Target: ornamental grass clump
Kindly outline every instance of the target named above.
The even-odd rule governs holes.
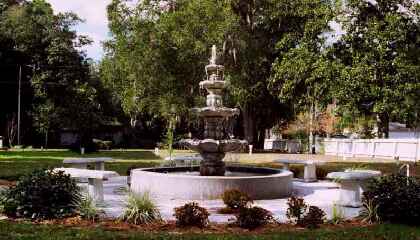
[[[200,207],[197,202],[190,202],[192,203],[188,203],[183,206],[176,208],[175,209],[175,213],[174,215],[176,219],[176,225],[182,227],[191,227],[195,226],[196,227],[203,228],[207,226],[209,222],[208,218],[210,214],[208,212],[205,208]]]
[[[77,214],[78,204],[80,201],[80,192],[76,182],[63,172],[57,172],[50,170],[37,170],[24,176],[12,187],[5,192],[1,200],[2,210],[5,215],[12,217],[38,219],[50,219],[63,218]]]
[[[100,219],[100,218],[104,213],[103,211],[96,207],[96,205],[92,198],[89,196],[83,196],[80,201],[78,207],[79,214],[82,219],[94,222]]]
[[[372,200],[367,200],[367,199],[363,201],[363,208],[360,212],[359,217],[363,223],[364,222],[370,224],[376,223],[380,223],[382,221],[381,220],[378,214],[378,209],[379,205],[377,204]]]
[[[154,222],[158,222],[162,220],[160,213],[157,207],[154,202],[151,198],[149,192],[145,192],[140,194],[129,193],[127,201],[126,208],[124,212],[120,218],[120,220],[133,224],[148,224]]]
[[[363,202],[364,210],[362,214],[366,222],[378,222],[379,220],[384,222],[399,223],[413,225],[420,225],[420,181],[414,177],[408,177],[400,175],[391,175],[374,179],[369,183],[366,190],[363,194]]]
[[[344,222],[345,220],[345,218],[344,209],[340,206],[334,203],[332,208],[332,212],[331,221],[330,219],[329,223],[334,224],[336,225]]]

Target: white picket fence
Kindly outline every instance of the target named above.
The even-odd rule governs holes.
[[[324,143],[325,155],[332,155],[346,157],[367,157],[371,158],[394,159],[409,161],[416,161],[420,160],[420,139],[324,139]]]

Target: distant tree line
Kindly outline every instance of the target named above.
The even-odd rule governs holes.
[[[25,1],[1,0],[0,5],[0,120],[0,135],[5,136],[5,142],[11,145],[15,145],[19,142],[17,138],[18,101],[19,77],[21,81],[21,143],[42,146],[48,146],[50,137],[53,140],[51,144],[57,144],[57,134],[60,130],[65,128],[73,130],[80,136],[79,143],[87,145],[96,129],[106,120],[112,120],[115,111],[106,96],[107,92],[99,79],[96,67],[85,55],[80,49],[91,42],[88,37],[79,35],[75,32],[74,27],[82,21],[73,13],[64,13],[54,14],[50,5],[43,0]]]
[[[262,147],[266,129],[289,122],[304,112],[308,112],[311,126],[319,117],[314,114],[320,111],[324,117],[329,104],[334,104],[333,116],[322,122],[335,122],[330,119],[340,119],[342,126],[349,126],[348,119],[374,119],[378,126],[380,136],[388,137],[388,122],[399,121],[415,127],[419,122],[420,64],[419,4],[409,0],[379,0],[375,1],[355,0],[344,1],[300,0],[293,1],[285,0],[207,0],[139,1],[134,7],[121,0],[113,0],[108,7],[108,17],[112,38],[105,43],[106,55],[100,65],[101,77],[121,100],[124,111],[133,119],[167,118],[169,106],[176,105],[180,115],[190,120],[187,108],[204,104],[204,94],[197,85],[204,77],[203,67],[208,63],[209,47],[214,44],[219,45],[221,61],[227,68],[226,78],[229,83],[228,105],[242,109],[236,133],[255,145]],[[336,36],[331,28],[333,24],[343,27],[343,36]]]

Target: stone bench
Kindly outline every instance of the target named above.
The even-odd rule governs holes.
[[[327,178],[337,182],[340,184],[340,191],[339,200],[338,204],[342,206],[349,207],[361,207],[362,205],[361,196],[366,187],[366,184],[370,179],[381,176],[381,171],[365,170],[347,170],[344,172],[333,172],[328,174]]]
[[[87,169],[87,165],[90,164],[95,164],[95,170],[105,170],[105,162],[111,162],[115,161],[111,158],[108,158],[104,157],[102,158],[68,158],[63,160],[64,165],[65,164],[69,164],[74,168],[83,169]]]
[[[108,171],[92,170],[73,168],[55,168],[54,171],[61,171],[68,175],[72,178],[84,179],[88,179],[88,192],[90,196],[96,202],[103,202],[104,198],[103,189],[103,181],[113,177],[117,177],[120,175],[113,171]]]
[[[292,164],[297,164],[304,165],[304,181],[307,182],[316,182],[317,180],[316,169],[316,165],[322,165],[326,162],[307,160],[293,160],[281,159],[279,160],[275,160],[274,162],[283,164],[285,170],[289,170],[289,165]]]

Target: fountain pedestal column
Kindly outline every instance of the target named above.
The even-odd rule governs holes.
[[[223,161],[224,156],[225,158],[225,153],[200,153],[203,158],[203,159],[200,164],[200,175],[203,176],[224,176],[225,174],[225,164]]]

